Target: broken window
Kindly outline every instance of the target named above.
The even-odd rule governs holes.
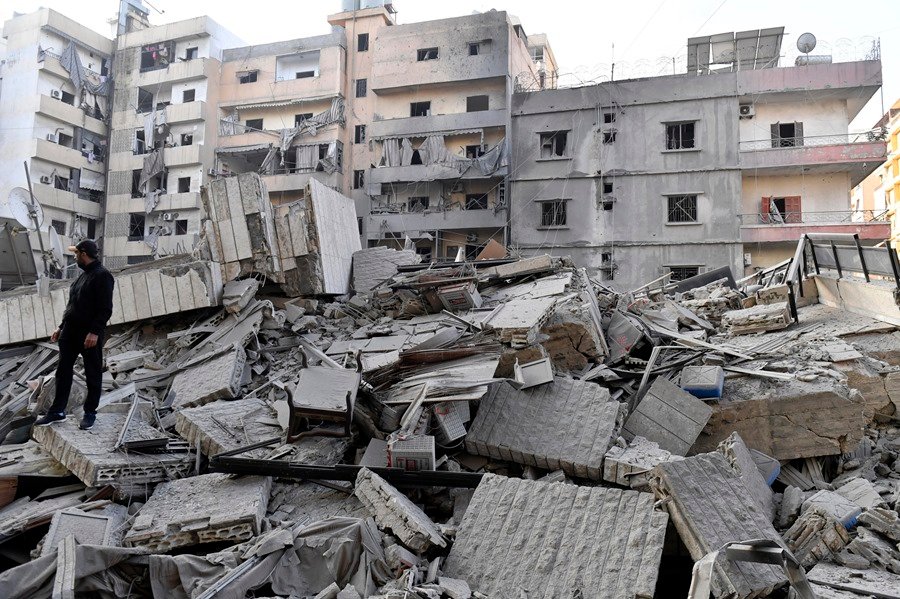
[[[467,53],[471,56],[475,56],[480,54],[480,44],[478,43],[469,43],[468,46],[469,52]]]
[[[436,46],[431,48],[426,48],[417,50],[417,61],[421,61],[434,60],[438,58],[438,49]]]
[[[605,177],[601,178],[602,194],[605,195],[611,195],[613,192],[613,182]]]
[[[151,112],[154,106],[153,95],[150,91],[140,88],[138,90],[137,113],[144,113]]]
[[[87,238],[91,239],[95,239],[96,235],[96,231],[97,221],[96,219],[86,219],[86,232]]]
[[[247,84],[257,82],[258,78],[258,73],[257,69],[252,71],[238,73],[239,84]]]
[[[366,125],[356,125],[354,131],[354,143],[360,144],[365,142],[366,134]]]
[[[611,144],[615,142],[617,137],[617,131],[613,130],[608,131],[604,131],[602,140],[604,144]]]
[[[353,170],[353,189],[360,189],[364,187],[364,180],[365,170]]]
[[[188,146],[192,145],[193,141],[193,134],[185,133],[180,135],[180,145],[184,146]]]
[[[430,115],[430,101],[422,101],[418,102],[412,102],[410,105],[410,116],[413,117],[427,116]]]
[[[175,57],[174,42],[170,41],[148,45],[141,47],[141,55],[140,72],[144,72],[159,69],[166,68]]]
[[[603,124],[611,124],[616,122],[616,112],[603,112]]]
[[[257,119],[248,119],[245,123],[245,132],[259,131],[263,131],[263,121],[262,117]]]
[[[600,270],[602,271],[604,280],[614,280],[614,274],[617,267],[613,261],[613,256],[612,252],[601,252],[601,257]]]
[[[62,146],[70,148],[74,147],[73,146],[74,140],[73,136],[67,134],[60,131],[57,136],[57,143]]]
[[[136,169],[132,171],[132,181],[131,198],[139,198],[144,197],[140,190],[140,185],[141,169]]]
[[[695,122],[683,122],[681,123],[674,123],[666,124],[666,150],[672,150],[691,149],[695,147]]]
[[[697,195],[676,195],[667,197],[668,209],[667,223],[690,223],[697,222]]]
[[[540,133],[540,158],[554,158],[566,156],[567,150],[567,141],[568,131],[555,131]]]
[[[488,207],[488,193],[480,193],[478,194],[466,194],[465,210],[486,210]]]
[[[529,50],[532,60],[536,62],[544,60],[544,50],[543,46],[537,46],[539,47],[534,47]]]
[[[801,196],[787,196],[785,197],[761,197],[760,218],[761,222],[773,224],[794,223],[802,223]]]
[[[409,197],[408,202],[408,212],[422,212],[429,208],[429,196],[418,196],[416,197]]]
[[[482,145],[479,144],[475,145],[467,145],[465,148],[465,152],[466,158],[471,159],[476,159],[484,154],[484,149]]]
[[[295,78],[298,79],[307,78],[311,78],[315,77],[315,71],[313,70],[310,70],[306,71],[300,71],[295,73]]]
[[[187,103],[195,101],[196,94],[196,90],[192,89],[187,89],[182,92],[182,102]]]
[[[773,148],[788,147],[796,147],[803,146],[803,122],[793,122],[791,123],[774,123],[770,126],[771,134],[771,142]]]
[[[313,113],[302,113],[300,114],[296,114],[294,120],[294,126],[296,127],[300,125],[304,121],[313,117]]]
[[[471,96],[467,97],[467,112],[485,111],[489,109],[489,99],[488,95],[479,95],[475,96]]]
[[[70,105],[74,105],[75,99],[74,94],[61,90],[60,99],[61,101]]]
[[[139,241],[144,239],[145,233],[145,214],[141,213],[131,213],[129,216],[129,226],[128,241]]]
[[[54,188],[61,190],[68,190],[69,178],[58,175],[54,175],[53,180]]]
[[[357,79],[355,83],[355,95],[357,98],[366,97],[367,93],[367,79]]]
[[[427,263],[431,262],[432,251],[431,247],[427,246],[420,247],[416,246],[415,249],[416,254],[421,257],[422,262]]]
[[[66,225],[64,221],[52,219],[51,222],[51,226],[58,234],[62,236],[66,235]]]
[[[357,52],[363,52],[368,51],[369,47],[369,33],[362,33],[357,35]]]
[[[191,177],[179,177],[177,181],[178,193],[190,193]]]
[[[671,274],[670,281],[674,282],[683,280],[699,275],[699,266],[670,266],[669,271]]]
[[[192,60],[198,58],[198,47],[188,47],[185,52],[185,60]]]
[[[144,132],[143,128],[135,130],[135,137],[133,147],[133,154],[140,155],[144,154],[146,150],[145,131]]]
[[[567,210],[566,201],[562,200],[556,200],[541,202],[541,226],[545,227],[566,226],[567,218]]]
[[[175,230],[174,235],[186,235],[188,232],[188,223],[187,219],[180,219],[175,221]]]

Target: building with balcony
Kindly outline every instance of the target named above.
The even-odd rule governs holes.
[[[12,217],[5,200],[14,187],[28,188],[25,165],[28,169],[34,196],[43,208],[43,221],[38,232],[27,233],[38,273],[45,272],[40,248],[50,249],[50,227],[56,231],[64,248],[84,238],[97,236],[102,229],[108,148],[109,88],[107,82],[113,50],[111,41],[51,9],[41,9],[32,13],[16,16],[4,23],[2,36],[5,47],[0,65],[0,132],[0,218]],[[64,262],[51,267],[51,275],[73,263],[72,256],[66,256]],[[84,77],[73,76],[79,62]],[[27,234],[6,228],[1,234]],[[2,285],[24,282],[14,279]]]
[[[117,38],[114,66],[114,98],[111,121],[108,194],[105,225],[104,254],[106,263],[113,267],[136,263],[170,253],[191,251],[198,238],[202,214],[200,191],[215,173],[219,122],[216,115],[224,49],[241,45],[240,40],[206,16],[158,26],[149,26],[147,15],[131,2],[128,23]]]
[[[884,232],[884,224],[851,212],[849,202],[850,189],[884,160],[884,144],[877,132],[848,134],[849,123],[881,85],[881,61],[876,54],[864,61],[778,67],[783,27],[715,36],[715,45],[729,38],[728,51],[714,49],[710,37],[688,40],[688,73],[661,77],[616,81],[571,89],[532,91],[524,85],[512,98],[511,245],[524,252],[569,255],[618,289],[631,289],[668,274],[674,281],[727,265],[736,276],[777,263],[791,254],[802,232],[854,232],[871,245]]]

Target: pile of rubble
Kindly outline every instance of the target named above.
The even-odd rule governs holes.
[[[307,597],[324,598],[613,597],[689,596],[694,597],[763,597],[792,585],[799,597],[900,597],[900,336],[896,326],[813,303],[797,308],[793,296],[772,287],[747,293],[722,280],[672,293],[665,288],[618,294],[564,259],[545,256],[424,265],[413,252],[374,247],[353,254],[352,294],[288,298],[272,282],[248,277],[225,283],[221,307],[172,313],[112,328],[105,350],[104,392],[95,428],[79,431],[75,418],[43,428],[30,426],[53,399],[56,347],[43,341],[0,348],[0,536],[5,571],[0,574],[0,597]],[[77,414],[85,393],[77,375],[69,408]]]

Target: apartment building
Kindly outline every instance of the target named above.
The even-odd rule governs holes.
[[[898,198],[900,198],[900,100],[897,100],[876,124],[875,129],[882,132],[887,141],[887,159],[858,185],[854,188],[852,198],[852,207],[858,220],[873,222],[887,221],[891,230],[886,238],[894,249],[900,251],[900,214],[898,214]]]
[[[131,30],[118,36],[114,65],[114,98],[111,124],[108,192],[103,253],[107,264],[114,267],[146,261],[156,255],[189,252],[197,241],[201,218],[200,188],[207,183],[214,172],[219,123],[217,110],[224,49],[241,45],[240,40],[208,17],[204,16],[154,27],[140,20],[132,20]]]
[[[113,45],[111,41],[53,10],[44,8],[29,14],[17,15],[4,23],[2,36],[5,46],[0,67],[0,200],[0,213],[7,235],[26,235],[13,220],[6,200],[14,187],[27,188],[25,163],[29,170],[34,196],[42,206],[44,216],[40,231],[27,234],[35,264],[17,263],[3,269],[10,274],[10,282],[21,282],[12,273],[44,273],[44,266],[39,247],[50,249],[50,227],[56,231],[64,248],[86,237],[95,237],[101,233],[104,210],[106,167],[108,156],[109,76]],[[19,247],[23,245],[19,239],[13,242]]]
[[[856,233],[870,245],[883,236],[884,223],[855,222],[849,209],[849,191],[883,160],[885,149],[877,134],[857,136],[848,134],[848,125],[881,85],[881,59],[831,64],[829,60],[789,67],[778,67],[783,28],[690,39],[688,45],[688,74],[618,81],[577,88],[518,93],[512,97],[511,244],[524,252],[571,255],[617,289],[631,289],[667,274],[675,281],[726,265],[738,276],[788,258],[801,234],[811,232]],[[729,40],[730,52],[712,46]]]

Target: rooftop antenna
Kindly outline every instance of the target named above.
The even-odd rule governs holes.
[[[48,276],[48,257],[43,244],[41,230],[44,220],[44,215],[42,207],[33,194],[27,160],[24,165],[28,188],[17,187],[12,189],[8,196],[7,201],[10,211],[19,224],[30,232],[37,232],[37,236],[44,266],[44,277]]]
[[[805,65],[809,65],[809,53],[815,49],[817,40],[814,34],[807,32],[799,36],[797,40],[797,47],[800,52],[806,55]]]

